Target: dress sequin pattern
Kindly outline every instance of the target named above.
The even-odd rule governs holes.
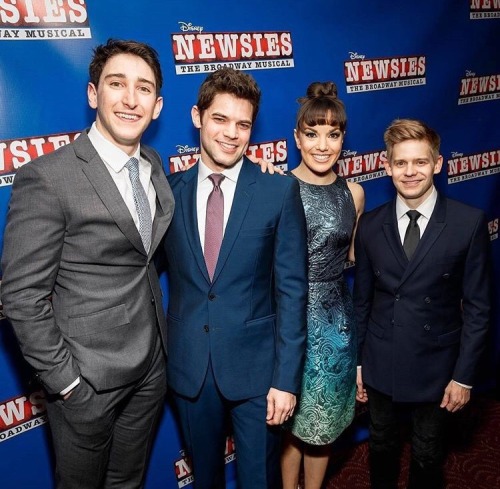
[[[300,439],[312,445],[324,445],[333,442],[352,421],[354,414],[356,383],[356,346],[354,313],[351,294],[343,275],[344,266],[356,217],[356,211],[352,196],[344,179],[338,177],[331,185],[313,185],[299,180],[301,197],[305,211],[308,231],[309,283],[307,317],[307,342],[306,357],[298,409],[292,419],[291,432]]]

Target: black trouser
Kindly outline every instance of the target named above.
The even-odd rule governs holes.
[[[447,411],[439,407],[439,403],[394,403],[391,396],[386,395],[366,385],[369,402],[370,426],[369,452],[370,458],[370,476],[372,489],[397,489],[397,485],[399,473],[400,445],[399,422],[398,416],[402,411],[410,410],[412,427],[411,444],[411,459],[409,485],[409,489],[440,489],[444,487],[443,471],[444,453],[444,430]]]

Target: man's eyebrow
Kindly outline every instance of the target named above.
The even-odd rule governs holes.
[[[122,73],[110,73],[105,76],[105,79],[114,78],[126,79],[126,75]],[[142,83],[146,83],[151,85],[151,86],[155,87],[155,83],[152,81],[142,77],[140,77],[136,80]]]
[[[110,73],[105,76],[105,79],[114,78],[114,77],[119,78],[126,78],[125,74],[121,73]]]
[[[136,80],[142,83],[146,83],[154,87],[155,87],[155,82],[154,82],[150,80],[145,78],[140,77]]]

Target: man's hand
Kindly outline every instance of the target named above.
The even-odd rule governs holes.
[[[186,171],[188,170],[196,164],[196,162],[192,162],[192,163],[187,162],[179,166],[179,171]]]
[[[260,165],[260,166],[262,173],[266,173],[267,171],[270,175],[271,174],[277,173],[281,175],[284,175],[284,171],[280,168],[275,166],[273,163],[265,161],[265,160],[257,158],[256,157],[247,155],[248,158],[254,163]]]
[[[455,412],[461,409],[469,402],[470,398],[470,389],[464,387],[451,380],[447,386],[445,390],[443,398],[440,407],[446,409],[450,412]]]
[[[74,388],[62,396],[63,400],[66,401],[71,396],[74,391]]]
[[[361,367],[357,367],[357,374],[356,383],[357,387],[356,394],[356,400],[362,403],[366,403],[368,400],[368,398],[366,390],[364,387],[362,377]]]
[[[281,425],[292,416],[296,403],[296,397],[294,394],[273,388],[271,388],[267,396],[267,412],[266,421],[268,425]]]

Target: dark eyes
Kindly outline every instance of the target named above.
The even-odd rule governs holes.
[[[310,131],[305,131],[304,134],[306,138],[312,139],[318,136],[317,133]],[[340,138],[341,134],[340,132],[333,132],[329,134],[328,133],[328,138],[336,140],[336,139]]]

